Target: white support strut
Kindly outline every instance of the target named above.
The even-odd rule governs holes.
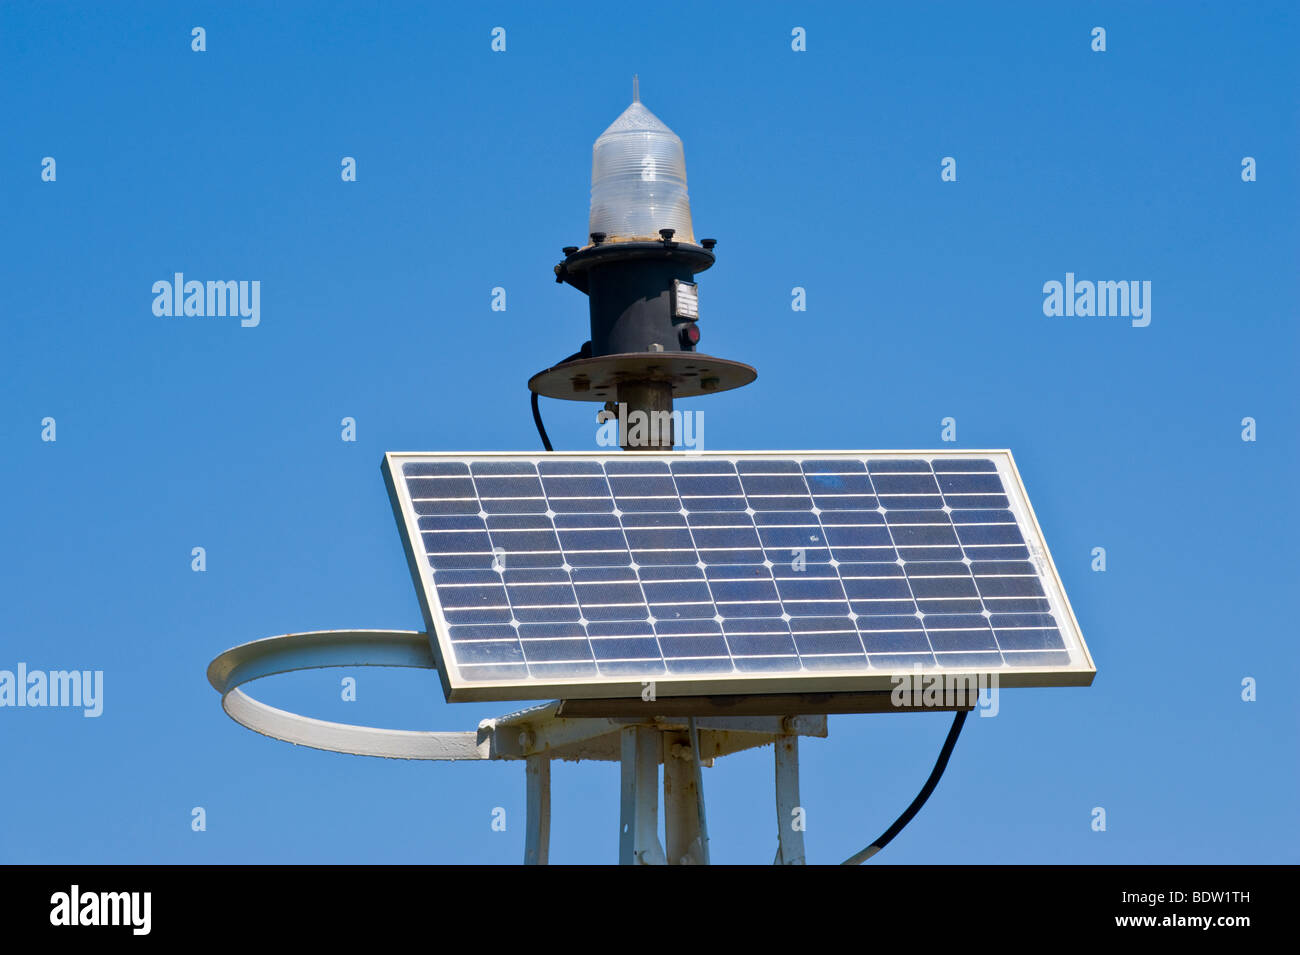
[[[798,736],[787,736],[775,740],[775,772],[776,806],[778,829],[778,849],[775,863],[785,865],[806,865],[802,811],[799,793]]]
[[[551,813],[550,796],[551,760],[547,754],[537,754],[526,757],[526,820],[527,828],[525,854],[525,865],[547,865],[549,860],[550,820]]]
[[[633,726],[621,730],[621,801],[619,847],[619,862],[624,865],[665,864],[667,860],[658,839],[657,824],[658,768],[662,746],[659,731],[651,727]]]
[[[689,736],[681,732],[666,731],[661,734],[663,743],[663,777],[666,854],[669,865],[703,863],[694,768]]]

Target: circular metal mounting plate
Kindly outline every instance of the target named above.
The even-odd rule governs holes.
[[[633,381],[671,381],[674,399],[717,393],[741,387],[755,381],[758,372],[750,365],[695,352],[649,352],[608,355],[569,361],[535,374],[527,384],[531,391],[549,398],[599,402],[616,401],[619,383]]]
[[[588,273],[591,269],[610,263],[641,259],[655,260],[670,259],[685,264],[693,274],[710,268],[717,259],[712,251],[690,243],[654,241],[608,241],[597,245],[589,245],[570,254],[554,268],[558,282],[567,282],[585,293],[589,287]]]

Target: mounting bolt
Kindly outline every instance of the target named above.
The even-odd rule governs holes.
[[[526,729],[519,733],[518,742],[521,749],[525,751],[531,751],[536,742],[536,737],[533,731]]]
[[[675,233],[675,229],[671,228],[666,228],[660,229],[658,231],[664,243],[666,244],[672,241],[673,236]]]
[[[789,716],[783,718],[781,725],[783,732],[789,735],[795,735],[797,731],[798,721],[797,717]]]
[[[649,347],[649,351],[657,353],[665,351],[663,345],[659,343],[650,343]]]
[[[594,232],[590,234],[591,243],[594,245],[600,245],[606,240],[606,233],[602,232]]]
[[[574,246],[566,246],[562,248],[562,253],[567,257],[578,251],[578,247]]]
[[[702,247],[706,250],[711,250],[715,247],[717,240],[713,238],[706,238],[701,240]]]

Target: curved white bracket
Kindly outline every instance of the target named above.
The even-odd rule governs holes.
[[[272,707],[251,697],[240,688],[243,684],[271,675],[315,668],[377,666],[437,669],[426,634],[413,631],[363,630],[332,630],[274,636],[237,646],[216,657],[207,668],[208,681],[222,696],[222,708],[236,722],[268,737],[327,751],[391,758],[437,760],[489,759],[487,739],[480,743],[478,731],[446,732],[392,730],[318,720]]]
[[[693,788],[671,783],[671,740],[681,733],[681,721],[645,714],[619,718],[561,717],[562,701],[554,701],[481,723],[477,731],[445,732],[390,730],[314,719],[269,706],[244,693],[241,685],[271,675],[317,668],[379,666],[437,669],[427,634],[414,631],[366,630],[331,630],[268,637],[229,649],[214,659],[206,670],[209,683],[221,694],[223,710],[236,722],[265,736],[326,751],[400,759],[449,760],[522,759],[527,760],[527,839],[524,861],[535,864],[548,862],[550,803],[550,762],[555,759],[601,759],[621,761],[623,780],[622,828],[636,837],[620,839],[620,857],[625,861],[666,861],[656,833],[658,765],[665,762],[665,809],[670,815],[669,838],[688,843],[700,840],[679,802],[701,788],[697,777]],[[786,806],[798,803],[794,739],[801,735],[826,737],[826,717],[722,717],[699,718],[698,747],[714,757],[776,742],[778,814],[784,826]],[[803,862],[802,833],[791,840],[783,830],[778,861]]]

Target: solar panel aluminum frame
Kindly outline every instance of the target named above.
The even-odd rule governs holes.
[[[647,678],[598,676],[557,679],[460,680],[445,618],[423,546],[417,515],[401,467],[408,462],[491,460],[495,459],[537,462],[589,459],[651,461],[726,459],[805,459],[866,458],[934,459],[985,458],[995,463],[1012,512],[1021,531],[1071,660],[1069,665],[1005,667],[995,669],[931,667],[922,672],[957,679],[996,679],[999,687],[1088,686],[1094,681],[1096,669],[1010,450],[936,450],[633,452],[622,454],[599,451],[549,452],[387,452],[381,465],[447,702],[495,701],[551,698],[584,699],[640,698],[648,684],[654,684],[656,698],[891,692],[903,677],[916,677],[916,670],[873,668],[868,672],[762,672],[692,675],[659,675]]]

